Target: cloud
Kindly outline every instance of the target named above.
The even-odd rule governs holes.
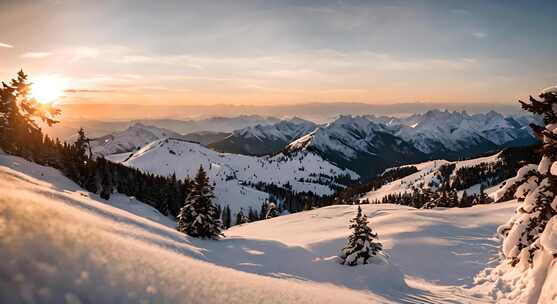
[[[86,47],[77,47],[79,48],[74,48],[68,51],[72,54],[70,56],[71,58],[69,62],[72,63],[76,63],[82,60],[93,59],[97,58],[100,54],[100,50],[98,48]]]
[[[5,44],[7,43],[1,43],[0,41],[0,47],[7,48],[13,48],[13,45]]]
[[[104,89],[106,90],[96,89],[67,89],[63,91],[66,93],[74,94],[75,93],[112,93],[117,92],[116,90]]]
[[[54,54],[50,52],[28,52],[21,55],[22,58],[37,59],[45,58],[50,56]]]
[[[475,38],[482,39],[487,37],[488,35],[487,33],[483,32],[474,32],[476,33],[472,33],[472,34]]]

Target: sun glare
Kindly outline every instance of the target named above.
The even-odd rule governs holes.
[[[57,77],[53,76],[43,76],[32,80],[31,97],[35,98],[39,103],[46,104],[56,103],[63,93],[65,88],[65,84],[63,80]]]

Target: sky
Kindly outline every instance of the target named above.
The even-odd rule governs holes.
[[[103,103],[176,104],[237,104],[260,105],[291,104],[310,102],[362,102],[376,104],[411,102],[436,102],[511,103],[557,83],[557,1],[474,0],[464,1],[438,0],[386,1],[152,1],[130,0],[101,1],[61,0],[0,0],[0,79],[6,81],[22,68],[34,81],[52,83],[65,91],[59,101],[63,103]]]

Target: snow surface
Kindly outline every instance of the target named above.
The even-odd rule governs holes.
[[[489,156],[460,161],[435,160],[421,163],[402,166],[402,167],[415,166],[419,171],[400,179],[391,182],[376,190],[366,193],[360,200],[368,199],[371,202],[377,200],[381,201],[382,198],[388,195],[402,193],[412,193],[414,187],[419,188],[430,188],[430,184],[438,182],[439,169],[444,165],[449,164],[455,164],[455,168],[451,176],[453,176],[458,169],[465,167],[470,167],[478,165],[482,163],[495,163],[499,161],[499,153]],[[480,189],[480,185],[479,184],[458,192],[460,196],[465,190],[468,194],[479,193]],[[496,191],[500,185],[496,185],[485,190],[488,195]]]
[[[245,211],[250,207],[259,210],[262,203],[269,199],[268,194],[245,185],[246,181],[256,183],[260,181],[277,185],[290,185],[295,192],[310,191],[319,195],[330,195],[335,191],[322,183],[331,183],[331,177],[342,175],[350,175],[353,179],[357,179],[358,175],[351,171],[340,168],[324,160],[316,154],[302,152],[287,156],[281,154],[271,157],[256,157],[236,154],[220,153],[191,142],[171,138],[152,142],[133,154],[122,163],[125,165],[165,176],[176,174],[177,178],[194,177],[200,165],[207,171],[210,181],[216,183],[215,192],[217,203],[223,206],[230,205],[233,215],[243,207]],[[115,160],[123,158],[119,156],[109,158]],[[330,178],[318,177],[323,174]],[[300,179],[304,179],[303,183]]]
[[[542,89],[542,93],[556,93],[557,95],[557,86],[551,86],[553,87],[549,87],[543,90]]]
[[[378,232],[379,240],[384,244],[390,262],[353,267],[338,264],[335,257],[349,233],[347,221],[355,215],[355,206],[333,206],[233,227],[224,233],[228,236],[219,242],[193,239],[175,231],[170,220],[148,206],[128,212],[124,196],[115,195],[107,202],[94,195],[85,193],[55,170],[27,162],[19,158],[0,155],[0,254],[3,258],[0,268],[0,303],[120,303],[124,302],[175,303],[494,303],[494,298],[485,292],[487,288],[472,288],[474,275],[493,260],[497,254],[498,241],[494,238],[495,228],[509,218],[516,207],[515,202],[476,206],[471,208],[442,210],[418,210],[396,205],[363,205],[363,210],[370,218],[370,225]]]

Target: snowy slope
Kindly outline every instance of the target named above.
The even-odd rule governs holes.
[[[332,178],[341,175],[351,175],[355,180],[358,176],[353,172],[341,169],[311,153],[299,153],[288,157],[281,154],[271,157],[257,157],[233,154],[220,153],[206,148],[199,144],[177,139],[165,139],[152,142],[130,156],[123,164],[135,168],[165,176],[175,174],[178,178],[193,177],[201,165],[207,171],[210,181],[216,183],[215,192],[218,204],[222,206],[230,205],[233,212],[242,208],[246,209],[250,207],[259,209],[262,203],[269,197],[267,193],[262,192],[241,184],[248,182],[262,182],[285,186],[289,184],[295,192],[310,191],[319,195],[330,195],[335,191],[327,185],[333,183]],[[300,179],[304,179],[303,183]]]
[[[470,292],[467,288],[473,287],[475,275],[486,267],[494,263],[498,255],[498,241],[495,237],[495,232],[498,225],[505,222],[512,214],[517,202],[509,202],[462,209],[432,210],[419,210],[403,206],[386,204],[361,206],[370,219],[370,226],[376,230],[393,264],[405,275],[405,282],[411,289],[407,291],[411,293],[395,300],[394,303],[417,303],[490,303],[491,299],[478,291]],[[232,238],[250,238],[278,242],[292,248],[302,248],[315,260],[317,270],[306,269],[297,264],[291,266],[281,265],[280,271],[299,277],[308,278],[331,277],[340,284],[358,284],[353,288],[367,288],[378,293],[383,292],[389,287],[380,282],[360,280],[356,283],[347,281],[344,276],[336,277],[321,268],[327,257],[335,254],[344,244],[347,231],[346,226],[350,218],[354,216],[355,206],[338,205],[289,215],[269,220],[232,227],[226,234]],[[253,271],[259,273],[263,271],[279,271],[268,265],[270,258],[262,255],[255,261],[260,267],[253,267]],[[391,284],[394,280],[393,276],[384,277],[386,285]],[[266,251],[256,247],[249,247],[253,250]],[[413,302],[408,299],[415,296]]]
[[[101,155],[106,156],[112,154],[134,151],[153,141],[169,137],[181,138],[181,135],[170,130],[142,124],[143,123],[135,123],[123,131],[117,132],[91,140],[91,148],[94,155]]]
[[[361,200],[367,199],[370,201],[380,200],[384,197],[391,194],[406,193],[411,193],[413,188],[430,188],[431,184],[436,184],[441,166],[449,164],[455,164],[455,169],[453,170],[452,177],[458,169],[464,167],[469,167],[484,163],[495,163],[501,161],[498,154],[495,155],[467,160],[450,162],[446,160],[435,160],[416,164],[408,165],[406,166],[414,166],[419,170],[417,172],[389,183],[376,190],[369,192],[362,197]],[[468,189],[460,191],[458,195],[461,195],[463,191],[467,191],[468,194],[479,193],[480,185],[476,185]],[[486,189],[486,193],[490,194],[496,190],[499,187],[497,186]]]
[[[290,119],[281,121],[277,123],[273,124],[251,126],[234,131],[230,136],[218,142],[213,143],[211,147],[221,152],[235,153],[249,155],[260,155],[275,154],[281,150],[290,142],[314,130],[317,125],[309,121],[294,117]]]
[[[320,282],[306,282],[252,274],[217,264],[210,259],[225,259],[227,245],[241,250],[250,243],[244,240],[215,242],[190,239],[174,230],[169,220],[160,215],[149,220],[155,210],[143,205],[144,210],[133,214],[112,206],[113,198],[107,204],[96,196],[79,191],[76,185],[62,176],[58,171],[33,164],[18,158],[0,156],[0,254],[4,262],[0,264],[0,302],[7,303],[337,303],[337,297],[356,303],[387,303],[381,296]]]
[[[10,263],[0,263],[0,303],[120,303],[124,302],[175,303],[477,303],[495,303],[494,298],[485,289],[472,287],[474,274],[490,264],[497,255],[498,241],[493,238],[496,227],[510,217],[516,207],[514,202],[478,206],[464,209],[436,210],[419,210],[393,205],[362,205],[390,257],[389,262],[353,267],[338,264],[334,257],[346,241],[348,220],[355,215],[355,206],[334,206],[285,216],[235,227],[226,231],[227,237],[219,242],[193,239],[176,232],[166,218],[159,216],[147,221],[143,216],[154,210],[149,208],[135,214],[114,207],[113,199],[107,202],[78,190],[77,186],[52,169],[39,166],[14,157],[0,156],[0,241],[0,255]]]

